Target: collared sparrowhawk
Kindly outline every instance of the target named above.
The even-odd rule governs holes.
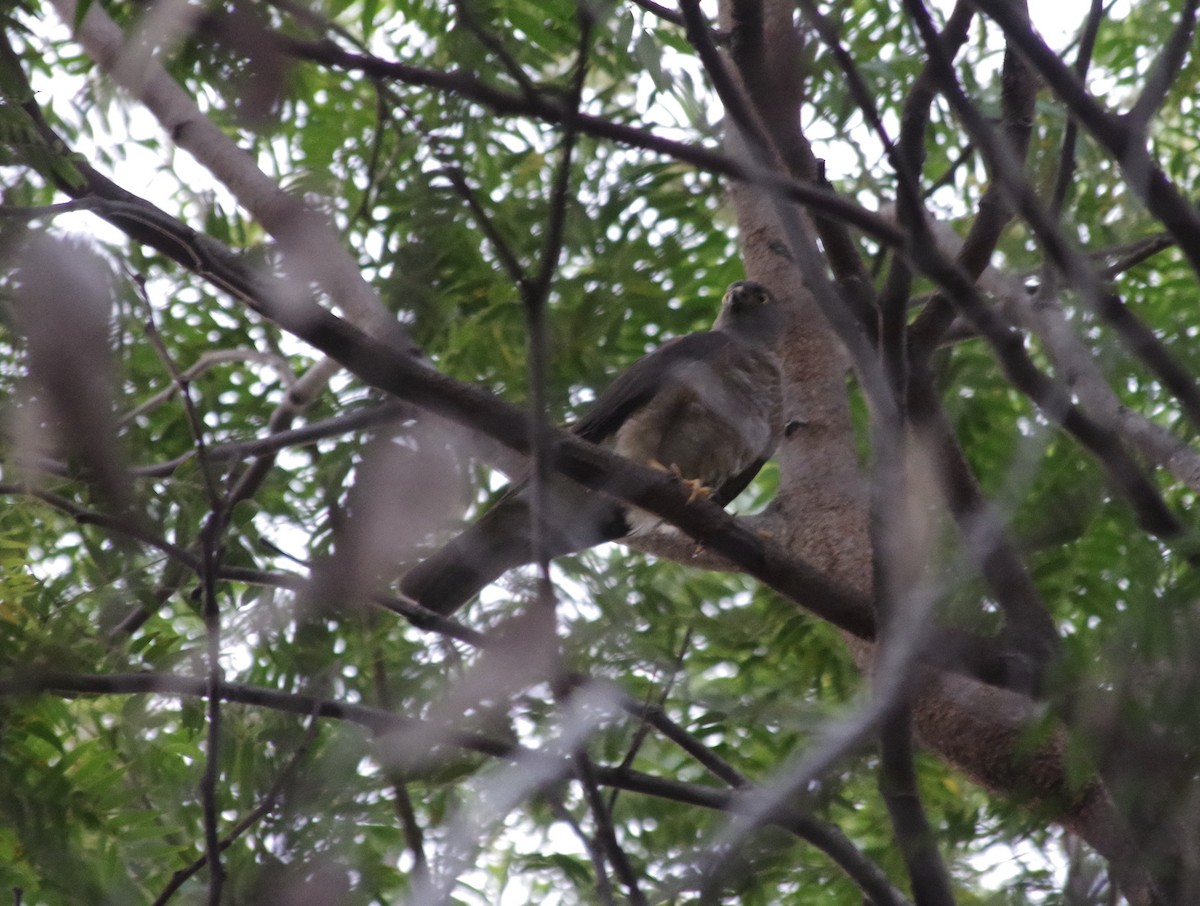
[[[784,424],[780,367],[777,350],[785,324],[784,308],[764,286],[750,281],[736,281],[727,289],[713,329],[673,339],[634,363],[609,386],[571,430],[590,442],[609,445],[618,453],[638,462],[670,469],[684,479],[711,490],[711,499],[724,506],[742,491],[774,451],[782,435]],[[524,485],[517,485],[473,525],[406,574],[401,581],[401,591],[427,608],[448,616],[507,570],[533,560],[528,496]],[[548,482],[542,534],[548,557],[560,556],[638,531],[657,520],[608,496],[582,488],[560,475]]]

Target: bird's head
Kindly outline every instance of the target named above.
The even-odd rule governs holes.
[[[769,290],[761,284],[753,281],[742,280],[731,283],[723,296],[721,311],[714,325],[715,329],[731,332],[757,342],[772,344],[779,339],[783,331],[785,314],[783,307]]]

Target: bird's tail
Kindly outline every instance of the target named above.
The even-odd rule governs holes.
[[[461,607],[483,588],[513,568],[532,559],[528,508],[523,499],[513,498],[500,502],[473,525],[407,573],[400,582],[401,592],[429,609],[448,616]]]
[[[400,591],[423,606],[443,615],[450,615],[465,604],[486,586],[511,569],[533,561],[529,508],[525,493],[516,493],[503,499],[464,532],[408,572],[401,580]],[[548,494],[544,536],[547,556],[554,557],[577,551],[625,535],[628,529],[622,508],[610,499],[584,491],[576,486],[570,492]]]

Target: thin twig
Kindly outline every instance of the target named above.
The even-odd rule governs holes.
[[[209,873],[208,906],[220,906],[225,876],[224,868],[220,860],[218,784],[220,776],[220,755],[222,731],[222,719],[220,689],[224,679],[221,663],[222,634],[217,592],[218,573],[221,559],[221,538],[225,523],[224,512],[218,505],[209,515],[201,533],[202,567],[200,572],[202,604],[206,641],[207,679],[206,685],[208,730],[206,742],[205,765],[200,785]]]
[[[975,327],[988,340],[1013,384],[1032,399],[1047,417],[1067,430],[1102,462],[1137,514],[1144,528],[1164,538],[1179,537],[1184,527],[1163,501],[1158,490],[1112,434],[1074,407],[1067,391],[1036,367],[1014,331],[983,302],[971,279],[956,268],[945,267],[931,237],[913,244],[912,254],[928,273],[940,282]],[[905,5],[917,24],[931,61],[936,63],[940,89],[989,157],[998,174],[1017,199],[1020,210],[1044,244],[1047,252],[1079,287],[1085,299],[1096,305],[1102,297],[1091,265],[1069,249],[1056,225],[1052,223],[1016,164],[980,114],[962,92],[953,69],[938,44],[938,34],[921,0],[905,0]],[[1200,424],[1200,396],[1193,388],[1180,398]],[[1162,348],[1156,337],[1146,341]]]
[[[1090,94],[1056,53],[1023,21],[1012,13],[1008,0],[971,0],[974,4],[996,22],[1073,116],[1113,158],[1127,176],[1127,185],[1174,237],[1194,270],[1200,274],[1200,212],[1153,159],[1147,146],[1136,130],[1130,128],[1123,118],[1109,111]]]
[[[879,785],[892,822],[895,837],[908,871],[915,902],[920,906],[954,906],[955,902],[948,873],[937,847],[936,839],[920,798],[913,758],[911,715],[907,707],[897,708],[880,727],[881,757]]]
[[[1002,136],[1008,143],[1008,151],[1016,168],[1022,167],[1027,156],[1035,110],[1037,83],[1013,47],[1007,46],[1005,51],[1001,75]],[[968,235],[955,256],[956,263],[972,277],[977,277],[987,265],[1014,212],[1006,181],[992,167],[990,183],[979,201]],[[910,346],[914,359],[928,358],[941,342],[942,334],[953,322],[955,307],[940,291],[930,301],[913,324],[910,333]],[[927,78],[926,89],[934,92],[941,84],[943,73],[938,64],[953,58],[942,40],[940,56],[928,58],[922,74]],[[927,226],[923,223],[909,225],[924,232]]]
[[[427,880],[429,872],[429,861],[425,850],[424,833],[417,816],[414,804],[404,777],[394,773],[390,778],[395,810],[404,834],[405,843],[413,858],[413,879],[419,882]],[[376,696],[381,707],[392,712],[394,707],[386,670],[386,663],[379,643],[372,643],[372,679]]]
[[[1078,123],[1072,118],[1068,117],[1064,131],[1057,174],[1049,209],[1056,217],[1061,215],[1073,182],[1076,165],[1076,152],[1078,133]],[[1088,15],[1086,19],[1073,69],[1075,75],[1081,83],[1085,83],[1104,11],[1104,0],[1092,0]]]
[[[640,887],[637,874],[618,840],[610,811],[597,786],[594,768],[586,753],[578,753],[574,759],[576,776],[579,781],[596,826],[596,832],[603,850],[617,877],[626,889],[629,902],[634,906],[645,906],[648,902]]]
[[[530,280],[511,245],[503,236],[499,228],[480,201],[478,195],[469,184],[460,166],[444,161],[440,173],[448,180],[459,196],[467,205],[480,229],[496,254],[502,266],[512,282],[523,291]],[[441,157],[441,151],[431,144],[435,155]]]
[[[1179,21],[1147,75],[1146,83],[1141,94],[1125,116],[1125,120],[1138,135],[1144,136],[1154,115],[1166,98],[1181,71],[1191,46],[1200,0],[1187,0],[1181,12]]]
[[[550,806],[555,818],[568,826],[584,846],[592,863],[596,878],[596,893],[601,906],[617,906],[602,848],[596,840],[585,833],[579,823],[564,805],[560,798],[550,797]]]
[[[217,511],[221,506],[221,496],[214,471],[214,464],[208,457],[204,426],[190,391],[191,381],[179,368],[168,351],[155,323],[153,309],[146,294],[144,281],[139,277],[134,278],[147,308],[147,316],[144,326],[145,334],[167,370],[182,402],[196,449],[196,456],[209,500],[210,506]]]
[[[795,809],[781,808],[772,817],[771,823],[809,843],[830,857],[857,884],[872,906],[905,906],[908,902],[900,891],[896,889],[883,869],[858,849],[836,826],[817,821]],[[670,779],[656,777],[628,769],[597,769],[597,781],[612,787],[735,815],[744,810],[742,798],[736,793],[697,784],[689,784]]]
[[[539,90],[528,76],[520,63],[494,34],[483,26],[475,14],[470,0],[454,0],[454,4],[459,20],[484,48],[494,54],[511,77],[526,96],[536,95]]]
[[[1168,234],[1163,233],[1130,244],[1120,249],[1109,249],[1097,254],[1097,256],[1110,257],[1118,255],[1117,260],[1111,262],[1101,269],[1101,276],[1107,280],[1112,280],[1163,251],[1176,245],[1174,238]]]
[[[27,206],[0,204],[0,219],[5,219],[27,221],[42,218],[51,218],[72,212],[92,210],[95,203],[95,199],[81,198],[70,201],[49,205]]]
[[[273,353],[250,348],[228,348],[224,349],[205,350],[190,366],[180,372],[179,379],[141,402],[120,417],[119,424],[125,425],[172,399],[179,391],[179,380],[191,382],[211,369],[220,365],[232,363],[255,363],[271,366],[287,385],[295,381],[295,375],[283,358]]]
[[[320,724],[313,715],[310,720],[305,736],[258,805],[242,818],[220,841],[220,850],[226,850],[247,831],[276,809],[286,788],[294,778],[299,766],[306,757],[317,735]],[[175,872],[166,887],[153,902],[152,906],[164,906],[186,881],[204,868],[208,861],[208,855],[202,855],[188,866]]]
[[[739,788],[749,785],[749,780],[710,749],[671,719],[662,707],[647,704],[625,697],[621,702],[622,708],[635,717],[648,723],[661,733],[664,737],[673,742],[694,759],[715,777],[732,787]],[[623,760],[622,767],[628,767]]]
[[[635,5],[663,20],[677,26],[684,26],[683,18],[678,11],[671,9],[651,0],[631,0]]]
[[[221,626],[217,592],[217,578],[221,556],[221,538],[225,525],[225,509],[214,471],[214,465],[208,457],[204,425],[191,394],[190,383],[168,352],[155,323],[153,310],[142,279],[134,277],[148,311],[144,331],[176,384],[192,431],[199,465],[209,499],[210,511],[200,532],[201,552],[198,574],[206,639],[207,677],[207,716],[208,726],[204,768],[201,779],[200,792],[204,822],[206,861],[209,871],[208,901],[211,906],[220,906],[225,877],[220,855],[218,785],[220,775],[219,760],[221,741],[221,701],[218,693],[223,680],[221,661]]]
[[[0,678],[0,697],[39,694],[126,695],[151,695],[199,698],[207,694],[206,679],[169,673],[89,674],[25,671],[18,676]],[[345,721],[359,725],[375,734],[430,732],[427,721],[364,705],[236,683],[224,683],[218,691],[223,700],[288,713]],[[828,854],[872,898],[875,906],[903,906],[906,902],[879,867],[858,850],[835,826],[826,825],[792,808],[780,807],[772,815],[771,821]],[[594,772],[599,783],[668,800],[738,814],[753,806],[748,793],[735,793],[631,771],[597,767]],[[547,776],[556,776],[562,770],[558,757],[482,733],[432,728],[447,745],[486,756],[510,761],[518,759],[544,770]]]
[[[665,718],[664,706],[683,666],[684,657],[689,649],[694,629],[688,625],[678,652],[673,660],[670,672],[657,697],[658,701],[653,705],[647,700],[640,714],[641,720],[621,762],[619,767],[631,767],[645,740],[649,736],[650,723],[646,718],[651,708]],[[608,803],[609,811],[615,806],[617,791],[613,790]],[[623,701],[622,705],[628,710],[628,702]]]
[[[532,475],[528,486],[531,551],[538,573],[538,603],[553,606],[554,594],[549,571],[549,548],[546,541],[544,515],[547,510],[547,487],[552,470],[546,392],[547,375],[546,348],[546,311],[553,280],[562,253],[573,155],[578,133],[575,124],[587,70],[591,36],[592,17],[583,5],[578,8],[579,39],[568,114],[564,121],[560,156],[551,191],[546,236],[539,265],[532,279],[521,285],[527,323],[530,397],[529,442],[532,455]]]
[[[40,694],[133,695],[174,696],[184,698],[208,698],[208,677],[159,672],[145,672],[102,674],[84,674],[28,670],[17,676],[0,678],[0,696]],[[427,721],[360,704],[319,697],[311,694],[286,692],[240,683],[222,683],[217,694],[223,701],[265,708],[278,712],[346,721],[363,727],[374,733],[405,732],[430,727]],[[533,762],[551,761],[556,771],[562,767],[557,761],[507,740],[476,732],[456,729],[448,732],[441,726],[435,728],[439,738],[448,745],[491,757],[510,758],[520,754]]]
[[[411,405],[399,400],[390,400],[382,403],[366,406],[301,427],[273,432],[261,438],[210,445],[207,450],[210,461],[221,463],[277,453],[285,449],[310,445],[322,440],[402,421],[413,416],[414,411]],[[165,477],[173,474],[180,466],[194,458],[194,452],[189,452],[173,459],[157,463],[131,467],[128,471],[131,476],[145,478]],[[45,471],[58,475],[68,474],[66,463],[47,462],[42,464]]]
[[[384,136],[388,133],[386,127],[390,121],[389,110],[385,103],[385,85],[375,79],[375,122],[369,154],[364,162],[364,170],[367,178],[359,202],[348,218],[347,225],[362,222],[369,227],[371,225],[370,214],[374,207],[373,194],[381,181],[382,175],[390,171],[392,161],[386,166],[380,166],[383,155]]]
[[[962,144],[957,155],[949,164],[943,172],[929,183],[924,192],[924,197],[927,201],[939,190],[952,184],[958,171],[975,155],[975,144],[968,140]]]

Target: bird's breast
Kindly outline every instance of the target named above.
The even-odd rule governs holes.
[[[648,404],[633,414],[617,432],[616,451],[637,461],[677,468],[684,478],[695,479],[715,488],[759,459],[771,455],[782,427],[778,363],[770,356],[746,356],[742,361],[694,362],[677,370]]]

